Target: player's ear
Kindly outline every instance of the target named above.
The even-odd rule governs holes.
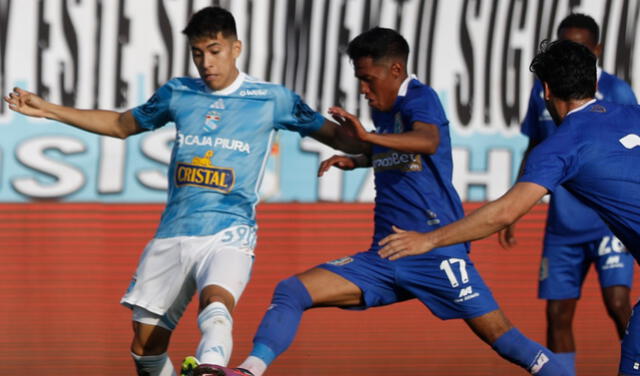
[[[601,44],[597,44],[592,50],[592,51],[598,60],[599,59],[602,53],[603,49],[603,45],[600,43]]]
[[[549,86],[546,82],[543,81],[542,83],[544,87],[544,98],[547,102],[548,101],[551,99],[551,92]]]
[[[403,77],[405,73],[405,67],[403,63],[399,61],[393,61],[391,65],[390,69],[393,75],[397,77]]]
[[[234,58],[238,58],[239,57],[242,50],[242,43],[241,41],[236,39],[232,43],[232,55]]]

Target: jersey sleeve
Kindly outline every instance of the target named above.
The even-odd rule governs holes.
[[[521,125],[521,134],[528,136],[530,141],[539,141],[543,138],[540,133],[540,126],[539,121],[541,113],[545,109],[541,109],[537,99],[541,94],[541,87],[538,80],[531,90],[529,100],[527,111],[524,119]]]
[[[545,187],[552,193],[557,186],[572,178],[578,170],[580,161],[578,157],[579,151],[581,147],[575,132],[571,131],[571,124],[563,124],[558,131],[533,149],[526,161],[522,176],[518,180],[518,182],[531,182]],[[572,145],[572,147],[567,147],[567,145]]]
[[[613,102],[620,104],[638,105],[636,97],[631,88],[625,81],[620,80],[619,84],[615,86],[613,94]]]
[[[276,104],[275,123],[276,129],[281,129],[298,132],[301,136],[306,136],[316,131],[321,128],[325,121],[324,116],[310,108],[297,94],[283,87],[276,99]]]
[[[408,102],[403,111],[403,116],[412,124],[418,121],[423,123],[439,125],[447,123],[446,117],[440,101],[436,93],[432,88],[424,87],[419,95],[415,96]]]
[[[136,107],[132,111],[134,116],[138,124],[143,128],[147,130],[153,130],[163,126],[172,120],[170,105],[173,91],[170,81],[161,87],[150,97],[146,103]]]

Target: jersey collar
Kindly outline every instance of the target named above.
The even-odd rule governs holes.
[[[230,85],[223,89],[215,91],[210,89],[209,90],[211,94],[220,95],[229,95],[236,91],[242,85],[245,80],[246,76],[246,74],[242,72],[239,72],[238,76],[236,78]]]
[[[417,79],[417,76],[415,74],[411,74],[404,80],[399,89],[398,93],[398,97],[402,97],[406,96],[407,90],[408,92],[408,87],[411,80],[416,79]]]
[[[571,114],[582,110],[588,106],[592,104],[597,100],[595,98],[585,103],[579,107],[575,108],[572,110],[568,112],[566,116],[571,115]]]

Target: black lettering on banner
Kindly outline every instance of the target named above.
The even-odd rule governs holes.
[[[463,6],[460,24],[460,47],[462,52],[464,65],[467,69],[467,81],[465,86],[467,87],[467,101],[463,103],[462,96],[462,76],[459,72],[455,74],[456,79],[455,90],[455,100],[456,110],[459,119],[462,126],[468,126],[470,122],[473,110],[474,88],[474,65],[473,47],[471,41],[470,34],[467,25],[467,16],[470,0],[465,0]],[[481,2],[475,0],[475,16],[479,16]]]
[[[247,0],[247,9],[246,18],[249,22],[246,23],[246,31],[244,35],[244,45],[250,47],[243,49],[243,53],[245,54],[245,58],[242,70],[244,72],[248,72],[249,70],[252,54],[251,55],[252,38],[254,9],[254,0]]]
[[[275,21],[275,0],[269,0],[270,2],[269,6],[268,21],[267,25],[270,25],[267,30],[268,34],[267,39],[267,51],[268,51],[266,63],[266,81],[272,82],[273,59],[274,55],[274,31],[276,26]]]
[[[337,49],[339,52],[335,55],[336,61],[336,69],[335,73],[336,81],[334,85],[334,101],[340,106],[344,107],[346,98],[346,92],[340,87],[340,79],[342,71],[342,66],[341,61],[343,53],[342,51],[346,51],[349,40],[349,30],[345,27],[346,15],[346,1],[342,0],[339,16]]]
[[[495,33],[495,29],[498,5],[496,1],[491,1],[491,11],[488,32],[486,40],[487,40],[487,45],[485,51],[484,74],[483,78],[484,86],[484,102],[483,109],[484,125],[490,126],[492,122],[491,119],[491,100],[492,96],[491,94],[493,81],[492,76],[492,68],[493,42]]]
[[[158,54],[154,54],[153,73],[153,88],[156,90],[171,78],[173,70],[173,51],[174,49],[172,33],[172,28],[163,0],[157,0],[157,17],[163,44],[166,50],[166,59],[161,59]],[[162,60],[166,60],[167,66],[165,77],[160,77],[160,63]]]
[[[430,85],[431,81],[431,77],[433,53],[433,42],[435,34],[436,17],[438,8],[438,0],[429,0],[430,6],[426,6],[427,0],[420,0],[418,15],[419,22],[416,23],[416,29],[415,33],[416,37],[415,47],[413,49],[413,66],[416,73],[419,77],[423,78],[425,83]]]
[[[124,45],[128,44],[130,39],[130,19],[125,16],[126,0],[119,0],[118,11],[118,33],[116,53],[115,75],[116,85],[114,103],[115,107],[120,108],[125,107],[127,103],[127,98],[129,85],[128,82],[122,79],[123,51]]]
[[[0,93],[7,93],[6,66],[6,52],[8,32],[8,29],[12,0],[2,0],[0,3]],[[0,108],[0,114],[4,114],[6,106],[2,105]]]
[[[38,13],[37,17],[38,21],[37,32],[37,41],[36,64],[36,93],[45,99],[49,99],[50,89],[43,81],[44,51],[49,48],[49,44],[50,24],[44,20],[44,12],[45,0],[39,0],[38,5]]]
[[[522,66],[522,50],[519,48],[511,49],[510,44],[511,36],[516,27],[520,30],[525,29],[526,17],[526,4],[527,0],[510,0],[507,16],[507,27],[504,35],[502,53],[501,75],[500,79],[501,85],[500,89],[501,107],[504,120],[507,127],[519,124],[520,118],[520,86],[521,88],[520,74]],[[514,18],[515,2],[520,2],[520,15]],[[517,21],[517,27],[512,25]],[[511,85],[511,90],[508,89]]]
[[[295,91],[304,95],[307,82],[307,75],[309,63],[310,28],[313,2],[309,0],[300,1],[292,0],[287,1],[285,36],[285,62],[282,69],[283,84]],[[298,12],[297,7],[301,7],[302,11]],[[301,13],[301,17],[297,16]]]
[[[324,78],[323,80],[326,64],[326,53],[320,53],[319,56],[319,72],[318,79],[317,92],[310,95],[315,95],[315,99],[316,107],[321,107],[318,105],[322,104],[322,101],[324,89]],[[323,6],[322,17],[322,21],[323,19],[321,33],[323,43],[322,50],[327,52],[330,45],[329,39],[327,34],[330,21],[329,23],[328,15],[330,3],[329,1],[325,1]]]
[[[532,37],[534,54],[538,52],[540,43],[544,40],[554,39],[555,26],[554,23],[558,7],[558,0],[539,0],[536,14],[535,31]],[[549,15],[545,20],[544,16],[544,10],[549,10]],[[531,75],[531,87],[535,79],[535,75]],[[546,4],[551,1],[551,5]]]
[[[100,108],[100,90],[101,84],[100,76],[102,57],[102,50],[101,46],[102,36],[103,7],[102,0],[98,0],[96,3],[95,18],[95,27],[94,50],[95,62],[93,72],[93,108],[96,109]]]
[[[614,51],[616,51],[615,61],[614,74],[628,82],[632,82],[632,57],[630,53],[633,49],[634,39],[637,30],[638,14],[639,7],[636,5],[634,14],[629,14],[629,7],[630,5],[628,0],[624,0],[621,13],[618,22],[618,29],[617,42]]]
[[[190,43],[185,43],[185,47],[183,55],[183,76],[189,76],[190,69],[191,63],[191,47]],[[186,16],[184,24],[185,28],[189,20],[194,12],[193,6],[194,4],[194,0],[187,0],[186,3]]]
[[[61,100],[63,105],[74,107],[76,103],[76,99],[78,84],[79,61],[78,40],[76,32],[70,18],[68,5],[66,0],[62,0],[62,21],[64,39],[66,40],[71,58],[71,69],[66,69],[66,62],[60,62],[59,73],[59,86],[61,93]],[[71,86],[68,91],[65,87],[65,82],[69,81],[67,78],[67,72],[68,70],[72,71]]]

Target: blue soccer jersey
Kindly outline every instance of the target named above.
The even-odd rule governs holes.
[[[377,132],[381,134],[403,133],[411,130],[415,121],[437,125],[439,130],[440,144],[435,154],[430,155],[402,152],[376,145],[372,146],[372,165],[375,175],[376,196],[375,201],[375,231],[372,248],[378,249],[378,241],[392,233],[392,225],[408,230],[424,232],[430,231],[462,218],[464,214],[460,199],[452,184],[452,162],[449,124],[436,92],[431,88],[414,79],[406,80],[392,109],[387,112],[373,111],[372,116]]]
[[[545,242],[555,244],[576,244],[599,239],[608,234],[608,228],[593,210],[586,206],[560,186],[556,189],[551,197],[548,214],[545,238]],[[531,142],[540,143],[554,133],[558,128],[545,107],[543,87],[540,81],[536,80],[530,96],[528,111],[522,124],[521,132],[528,136]],[[598,69],[598,90],[596,94],[596,98],[611,102],[623,104],[637,104],[636,97],[628,84],[624,81],[615,76]]]
[[[560,184],[580,200],[595,210],[609,226],[614,233],[626,246],[636,259],[640,261],[640,107],[599,101],[592,101],[587,105],[569,114],[552,137],[550,137],[532,150],[519,181],[536,183],[554,192]]]
[[[133,115],[142,128],[152,130],[174,121],[177,132],[168,173],[169,180],[168,201],[155,237],[161,238],[180,236],[199,236],[213,234],[232,225],[255,225],[255,207],[258,201],[258,190],[268,156],[274,132],[280,129],[296,131],[305,136],[319,129],[325,120],[322,115],[312,110],[294,93],[282,86],[258,81],[240,72],[237,79],[228,88],[214,92],[200,79],[190,78],[172,79],[158,90],[146,103],[133,109]]]

